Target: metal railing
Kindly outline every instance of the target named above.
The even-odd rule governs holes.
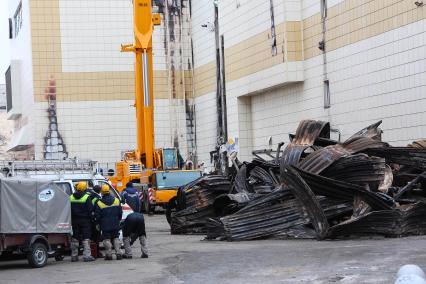
[[[45,175],[62,173],[77,174],[79,173],[84,174],[90,174],[99,173],[99,169],[97,161],[87,160],[83,160],[71,159],[69,160],[31,160],[21,161],[15,160],[7,161],[0,161],[1,170],[5,176],[14,176],[23,174],[40,175]]]

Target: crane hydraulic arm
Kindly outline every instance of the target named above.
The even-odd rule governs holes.
[[[125,152],[121,161],[117,162],[115,174],[110,174],[109,180],[119,191],[123,190],[128,182],[134,182],[141,191],[143,207],[146,212],[154,210],[156,206],[166,207],[172,204],[179,188],[202,176],[200,170],[183,170],[179,162],[179,153],[177,148],[163,148],[155,149],[154,140],[154,117],[153,68],[152,36],[155,25],[159,25],[161,21],[160,14],[152,14],[152,0],[133,0],[134,34],[134,43],[120,46],[122,52],[134,52],[136,57],[135,70],[135,97],[137,140],[137,146],[135,150]]]
[[[152,50],[152,37],[154,26],[160,24],[161,19],[159,14],[152,14],[152,5],[151,0],[133,0],[134,34],[134,44],[122,45],[121,51],[126,52],[134,52],[136,57],[135,70],[135,100],[137,131],[137,148],[134,153],[134,159],[143,163],[148,170],[154,168],[154,128],[153,105],[154,101],[153,96],[153,73]]]

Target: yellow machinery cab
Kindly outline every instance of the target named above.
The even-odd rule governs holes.
[[[164,148],[155,150],[155,156],[154,163],[159,167],[151,173],[148,189],[151,188],[151,192],[148,191],[147,198],[143,199],[145,210],[149,208],[152,209],[154,205],[161,206],[165,208],[170,200],[175,197],[179,188],[195,180],[201,176],[201,170],[185,170],[180,168],[184,165],[180,165],[178,152],[176,148]]]

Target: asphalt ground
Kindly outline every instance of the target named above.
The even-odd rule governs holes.
[[[140,247],[136,243],[133,248],[134,258],[130,260],[108,261],[101,259],[91,263],[77,262],[71,264],[69,256],[60,262],[50,259],[46,267],[39,269],[30,268],[25,260],[7,261],[0,262],[0,283],[176,283],[262,283],[394,283],[397,269],[404,264],[413,263],[426,269],[426,237],[412,237],[397,239],[378,238],[331,241],[299,240],[265,240],[238,242],[204,241],[202,236],[170,235],[169,228],[164,215],[146,216],[149,251],[149,259],[140,259]]]

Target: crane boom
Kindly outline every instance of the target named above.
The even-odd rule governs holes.
[[[126,45],[122,45],[122,51],[126,52],[130,51],[135,53],[136,60],[135,65],[135,105],[136,111],[137,145],[135,152],[135,159],[142,162],[148,170],[154,168],[154,141],[153,92],[153,73],[152,50],[152,37],[154,26],[160,24],[160,14],[152,14],[152,5],[151,0],[133,0],[133,6],[134,28],[134,44]]]
[[[123,190],[128,182],[136,183],[143,197],[143,207],[146,212],[154,210],[156,206],[168,207],[174,204],[178,188],[190,183],[201,176],[201,170],[194,170],[190,167],[183,170],[183,166],[179,161],[180,156],[177,148],[166,148],[154,149],[154,121],[153,66],[152,40],[154,25],[160,25],[161,18],[159,14],[152,14],[152,0],[133,0],[134,34],[134,44],[121,45],[121,52],[135,52],[135,97],[137,140],[137,146],[135,150],[125,152],[121,161],[116,163],[115,172],[109,173],[109,180],[119,191]]]

